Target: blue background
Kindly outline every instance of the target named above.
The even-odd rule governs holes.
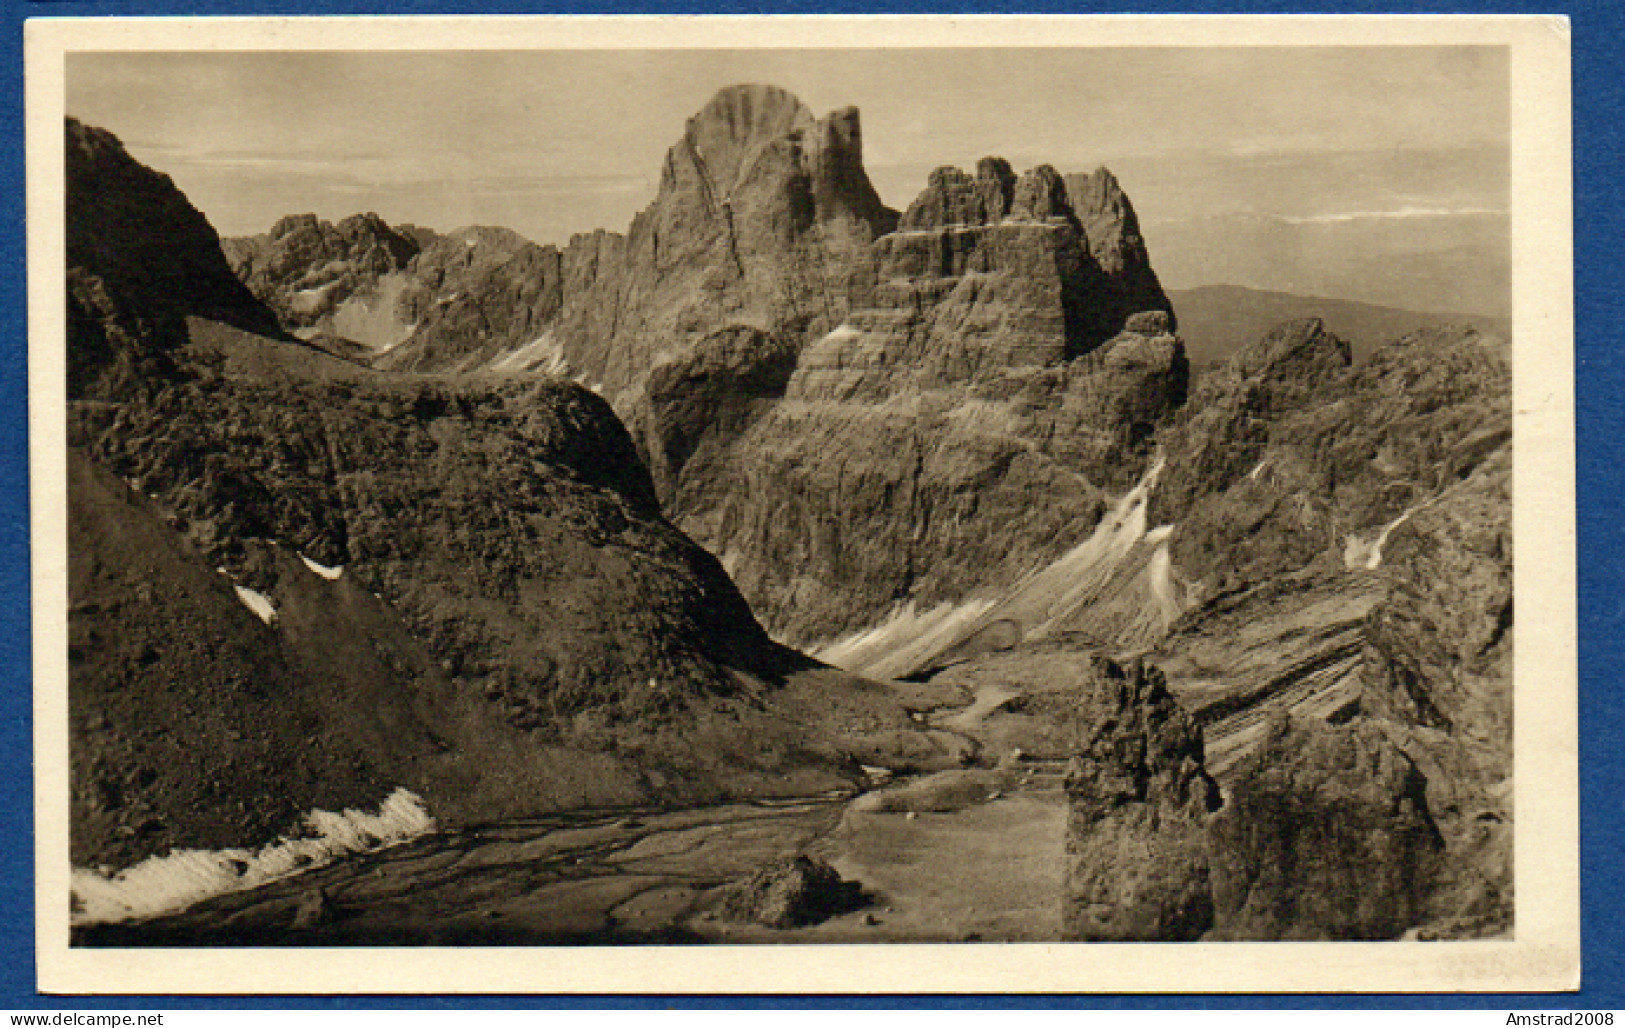
[[[1532,7],[1503,3],[1365,4],[1359,10],[1376,13],[1562,13],[1572,18],[1573,45],[1580,680],[1584,980],[1579,995],[1463,996],[1112,997],[685,998],[169,998],[60,999],[35,993],[29,583],[22,22],[35,16],[370,14],[606,13],[612,5],[576,0],[548,3],[425,0],[391,3],[332,0],[3,0],[6,12],[0,126],[5,133],[0,210],[0,436],[0,682],[0,1008],[79,1010],[118,1008],[340,1007],[344,1008],[795,1007],[951,1006],[1121,1008],[1346,1008],[1625,1009],[1625,889],[1619,859],[1625,851],[1625,716],[1615,696],[1625,649],[1625,591],[1620,562],[1625,552],[1616,506],[1625,496],[1625,467],[1617,441],[1625,408],[1625,354],[1621,354],[1621,240],[1625,238],[1625,203],[1618,166],[1625,157],[1625,72],[1618,53],[1625,42],[1625,10],[1606,0]],[[617,13],[1346,13],[1347,6],[1333,2],[1141,2],[1132,7],[1101,3],[855,0],[746,3],[621,0],[612,6]]]

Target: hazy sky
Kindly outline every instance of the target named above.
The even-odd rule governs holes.
[[[139,160],[168,173],[225,236],[264,231],[282,214],[309,210],[333,219],[362,209],[444,230],[469,223],[504,224],[540,242],[564,243],[571,233],[601,227],[620,229],[653,197],[664,152],[681,134],[684,122],[721,87],[738,82],[776,83],[799,95],[817,114],[851,103],[862,110],[867,169],[885,201],[901,209],[919,191],[930,168],[999,153],[1021,169],[1046,161],[1066,173],[1105,164],[1117,172],[1141,214],[1155,253],[1156,226],[1239,212],[1299,219],[1444,217],[1503,210],[1507,204],[1508,64],[1501,48],[1350,47],[994,50],[815,50],[355,53],[76,54],[68,61],[67,112],[116,133]]]

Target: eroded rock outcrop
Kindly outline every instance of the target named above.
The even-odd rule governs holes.
[[[1142,663],[1100,660],[1083,686],[1075,755],[1068,771],[1067,883],[1062,915],[1068,937],[1088,941],[1167,941],[1204,939],[1394,939],[1427,918],[1439,892],[1444,844],[1429,812],[1426,777],[1389,737],[1393,727],[1365,718],[1336,726],[1274,714],[1261,743],[1229,776],[1223,792],[1205,770],[1201,728],[1166,689],[1161,672]]]
[[[564,371],[556,348],[549,348],[549,330],[564,301],[562,256],[554,246],[539,246],[506,229],[478,227],[460,229],[437,239],[414,258],[395,302],[397,318],[406,326],[407,338],[375,359],[376,367],[405,371],[477,369],[505,356],[513,370]]]
[[[1204,770],[1201,731],[1167,691],[1160,672],[1137,661],[1126,665],[1101,659],[1082,688],[1079,744],[1068,771],[1067,890],[1063,900],[1063,924],[1067,937],[1082,941],[1179,941],[1199,939],[1213,924],[1214,906],[1210,877],[1207,829],[1209,814],[1221,804],[1217,786]]]
[[[724,664],[768,673],[774,651],[714,559],[665,523],[626,433],[603,401],[582,388],[559,382],[431,383],[366,376],[323,382],[322,372],[267,381],[225,351],[226,374],[180,384],[149,403],[132,400],[113,419],[100,410],[84,411],[76,427],[99,460],[158,496],[209,558],[263,592],[274,590],[274,573],[260,564],[261,548],[278,539],[324,565],[351,566],[417,624],[451,672],[507,707],[526,726],[589,708],[622,709],[625,714],[671,706],[683,694],[732,689]],[[255,346],[251,340],[225,339],[222,348]],[[715,643],[735,653],[704,655]]]
[[[1511,595],[1509,350],[1505,340],[1462,327],[1423,330],[1380,347],[1364,366],[1347,367],[1342,345],[1310,322],[1278,331],[1199,387],[1190,411],[1166,437],[1172,486],[1162,494],[1162,515],[1177,523],[1170,540],[1176,570],[1188,577],[1193,605],[1156,650],[1171,686],[1205,727],[1209,766],[1225,782],[1267,742],[1272,715],[1340,721],[1362,714],[1384,726],[1389,740],[1424,777],[1430,815],[1446,847],[1428,907],[1410,910],[1426,932],[1443,935],[1496,933],[1511,924]]]
[[[579,235],[562,251],[479,238],[442,238],[414,259],[395,307],[410,336],[376,360],[383,367],[413,370],[543,370],[583,382],[607,397],[630,428],[667,514],[736,570],[750,599],[783,637],[807,642],[862,626],[901,600],[930,603],[962,597],[990,560],[1001,582],[1060,552],[1089,532],[1110,495],[1130,487],[1145,468],[1154,429],[1183,401],[1188,370],[1168,302],[1156,282],[1132,206],[1108,171],[1067,179],[1046,165],[1018,175],[1004,159],[986,157],[973,175],[940,168],[902,217],[883,206],[864,173],[859,115],[849,107],[819,118],[783,89],[741,85],[723,90],[691,119],[664,161],[658,195],[625,232]]]

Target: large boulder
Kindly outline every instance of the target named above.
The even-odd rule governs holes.
[[[759,924],[770,928],[785,929],[815,924],[857,908],[863,903],[861,886],[855,882],[844,881],[837,870],[825,862],[803,854],[771,863],[761,868],[748,879],[735,884],[725,893],[721,910],[723,916],[733,921]]]

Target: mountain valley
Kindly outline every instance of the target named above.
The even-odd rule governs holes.
[[[75,941],[86,946],[1480,938],[1512,931],[1512,345],[1505,320],[1435,318],[1310,298],[1163,290],[1131,202],[1110,170],[1015,169],[1000,157],[934,171],[905,210],[887,208],[869,182],[857,109],[817,115],[783,89],[735,85],[696,112],[665,156],[655,198],[627,227],[544,246],[489,225],[438,231],[361,214],[335,222],[290,214],[261,236],[221,239],[166,176],[138,164],[108,132],[67,121],[69,686]]]

